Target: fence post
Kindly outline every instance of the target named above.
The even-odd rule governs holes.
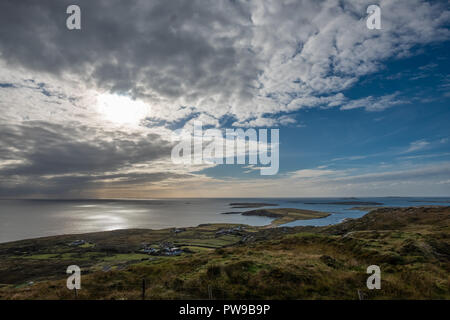
[[[213,299],[212,290],[211,286],[209,284],[208,286],[208,290],[209,300],[212,300]]]
[[[364,297],[361,291],[358,289],[357,291],[359,300],[364,300]]]
[[[145,300],[146,282],[145,279],[142,279],[142,300]]]

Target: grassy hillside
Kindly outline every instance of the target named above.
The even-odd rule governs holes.
[[[170,230],[126,230],[74,236],[53,237],[9,243],[0,245],[0,299],[73,299],[74,293],[65,288],[65,268],[71,264],[78,264],[82,269],[82,286],[78,299],[140,299],[142,278],[147,280],[147,299],[208,299],[210,291],[214,299],[358,299],[358,291],[367,299],[450,299],[450,207],[440,208],[380,208],[359,219],[352,220],[333,226],[316,228],[312,227],[280,228],[265,229],[248,227],[232,234],[223,234],[217,231],[235,227],[226,225],[207,225],[188,229],[177,234]],[[142,242],[168,241],[176,242],[189,250],[181,255],[168,257],[142,255],[137,252]],[[367,290],[366,285],[366,268],[373,263],[381,267],[381,290]],[[67,247],[67,242],[81,238],[92,242],[87,247]]]

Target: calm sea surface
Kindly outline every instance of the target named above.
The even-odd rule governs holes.
[[[289,226],[310,225],[320,226],[339,223],[345,218],[357,218],[363,216],[367,211],[348,210],[360,204],[330,204],[330,202],[356,201],[381,203],[386,206],[450,205],[450,198],[421,198],[389,197],[387,198],[286,198],[278,199],[274,198],[256,199],[165,199],[143,200],[13,200],[0,200],[0,242],[4,242],[45,236],[66,234],[81,233],[131,228],[142,228],[159,229],[173,227],[181,227],[196,226],[203,223],[237,223],[258,226],[269,224],[272,219],[260,217],[243,216],[239,214],[224,215],[223,212],[238,212],[245,211],[250,209],[234,209],[228,205],[233,202],[253,202],[278,204],[277,208],[302,208],[333,213],[327,218],[293,222],[285,225]]]

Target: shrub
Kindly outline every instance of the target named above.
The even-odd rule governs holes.
[[[222,271],[220,266],[216,265],[211,265],[209,266],[208,266],[206,274],[207,274],[207,277],[211,279],[216,278],[220,276]]]

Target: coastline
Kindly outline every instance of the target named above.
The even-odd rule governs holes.
[[[202,298],[208,294],[204,287],[219,282],[214,294],[226,299],[289,299],[354,298],[361,274],[365,274],[364,265],[377,264],[385,270],[390,270],[385,281],[388,291],[363,293],[376,298],[448,298],[450,294],[446,289],[445,263],[449,258],[447,250],[449,240],[442,236],[449,233],[450,207],[411,207],[407,208],[379,208],[358,219],[349,220],[336,225],[321,227],[284,227],[270,228],[225,224],[203,224],[195,227],[158,230],[140,229],[120,230],[39,238],[0,244],[0,299],[72,299],[74,294],[66,290],[64,270],[71,264],[79,265],[83,271],[84,287],[79,294],[81,299],[135,299],[141,293],[132,286],[146,276],[150,282],[149,298],[158,299]],[[415,289],[415,282],[407,283],[397,280],[412,272],[435,289],[426,291]],[[121,290],[105,290],[113,284],[121,283]],[[251,297],[242,288],[243,282],[251,287]],[[344,289],[339,289],[341,281],[348,283]],[[145,252],[158,247],[159,252]],[[334,278],[324,277],[332,271]],[[268,290],[267,283],[274,289]]]
[[[44,201],[16,200],[0,201],[0,226],[0,243],[55,235],[81,233],[134,228],[151,229],[159,230],[174,227],[194,227],[204,223],[215,223],[238,224],[267,227],[277,218],[261,215],[244,215],[243,212],[260,209],[271,209],[288,208],[323,212],[329,214],[325,217],[289,222],[281,226],[323,226],[336,224],[347,218],[352,219],[359,218],[378,206],[361,205],[364,203],[383,203],[382,207],[396,207],[440,205],[445,205],[449,198],[406,197],[400,198],[391,197],[385,198],[367,198],[231,198],[209,199],[192,198],[174,199],[155,199],[136,201],[123,201],[119,199],[85,200],[70,200]],[[307,206],[305,203],[321,203]],[[358,203],[357,207],[348,203]]]

